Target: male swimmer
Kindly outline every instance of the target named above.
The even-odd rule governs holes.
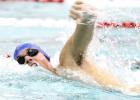
[[[126,84],[121,82],[118,78],[95,65],[92,61],[87,58],[86,53],[87,48],[89,44],[92,39],[94,32],[94,28],[96,19],[95,8],[94,8],[91,6],[82,2],[83,1],[76,1],[72,7],[70,11],[70,17],[74,19],[77,23],[76,29],[75,31],[66,43],[63,48],[60,54],[59,60],[59,64],[57,68],[53,67],[51,63],[50,64],[50,59],[48,55],[38,46],[34,44],[29,43],[25,43],[17,46],[15,51],[14,54],[14,59],[20,64],[29,64],[30,66],[35,65],[39,65],[57,75],[61,76],[60,70],[70,70],[77,71],[81,73],[81,75],[85,75],[88,77],[90,77],[90,79],[96,81],[96,83],[104,87],[115,89],[119,90],[120,89],[128,91],[139,92],[140,90],[140,88],[138,87],[130,87]]]

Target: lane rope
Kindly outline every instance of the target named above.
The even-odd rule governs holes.
[[[97,22],[97,27],[100,28],[110,28],[108,27],[117,28],[140,28],[140,24],[138,21],[137,23],[135,22],[130,21],[118,22],[120,23],[116,22],[109,22],[103,21],[105,22]]]

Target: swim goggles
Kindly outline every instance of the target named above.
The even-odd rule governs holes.
[[[27,49],[27,54],[24,56],[18,56],[17,59],[16,59],[19,64],[25,64],[26,60],[25,61],[25,56],[28,56],[33,57],[37,55],[39,51],[36,49]]]

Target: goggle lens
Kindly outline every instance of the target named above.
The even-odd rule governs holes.
[[[33,57],[37,55],[39,51],[36,49],[27,49],[27,53],[26,56],[28,56]],[[25,64],[25,56],[18,56],[17,58],[17,62],[20,64]]]

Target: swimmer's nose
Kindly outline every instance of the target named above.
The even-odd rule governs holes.
[[[30,66],[38,66],[38,63],[31,57],[29,56],[27,56],[25,57],[26,63],[27,64]]]
[[[28,56],[25,56],[25,60],[28,62],[31,62],[33,60],[32,57]]]

